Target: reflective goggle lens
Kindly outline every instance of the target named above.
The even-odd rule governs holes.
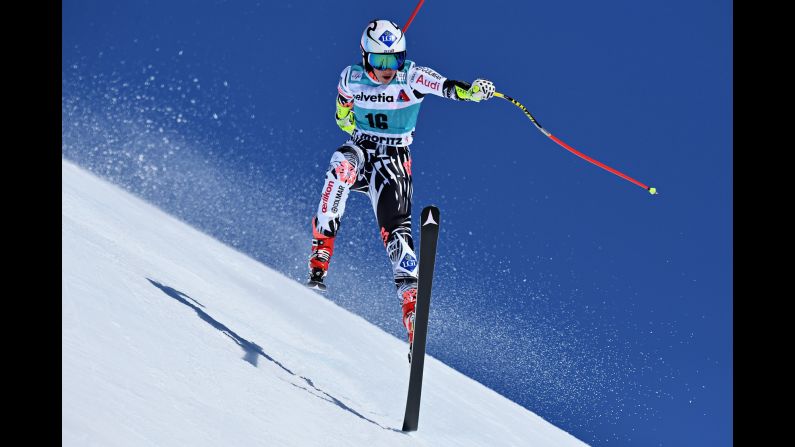
[[[383,70],[389,69],[396,70],[402,69],[406,56],[405,52],[398,52],[400,53],[384,54],[380,54],[368,53],[368,62],[374,69]]]

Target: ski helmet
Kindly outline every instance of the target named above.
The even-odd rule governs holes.
[[[402,31],[397,24],[388,20],[377,19],[371,21],[367,26],[364,31],[361,38],[360,47],[362,52],[363,64],[367,71],[371,71],[375,68],[380,70],[387,69],[402,70],[406,56],[406,45],[404,35]]]

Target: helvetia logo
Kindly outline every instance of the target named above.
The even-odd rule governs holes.
[[[410,101],[410,99],[406,93],[404,92],[406,91],[401,90],[398,96],[397,101],[400,102],[405,102]]]
[[[385,95],[384,93],[379,93],[376,95],[369,95],[365,93],[361,92],[354,95],[355,99],[360,101],[375,102],[394,102],[394,96]]]

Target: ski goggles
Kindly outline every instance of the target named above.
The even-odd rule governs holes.
[[[385,70],[389,69],[394,70],[400,70],[403,68],[406,57],[406,51],[396,53],[384,54],[368,53],[368,62],[374,69],[381,70]]]

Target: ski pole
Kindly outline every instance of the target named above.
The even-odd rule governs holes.
[[[420,0],[407,22],[402,29],[402,30],[404,34],[420,9],[424,2],[424,0]]]
[[[571,152],[587,161],[600,167],[643,188],[653,195],[658,194],[656,188],[648,186],[592,158],[576,150],[558,138],[553,135],[541,126],[539,122],[535,119],[525,106],[512,98],[499,92],[495,92],[494,96],[500,97],[510,102],[522,110],[540,132]]]

